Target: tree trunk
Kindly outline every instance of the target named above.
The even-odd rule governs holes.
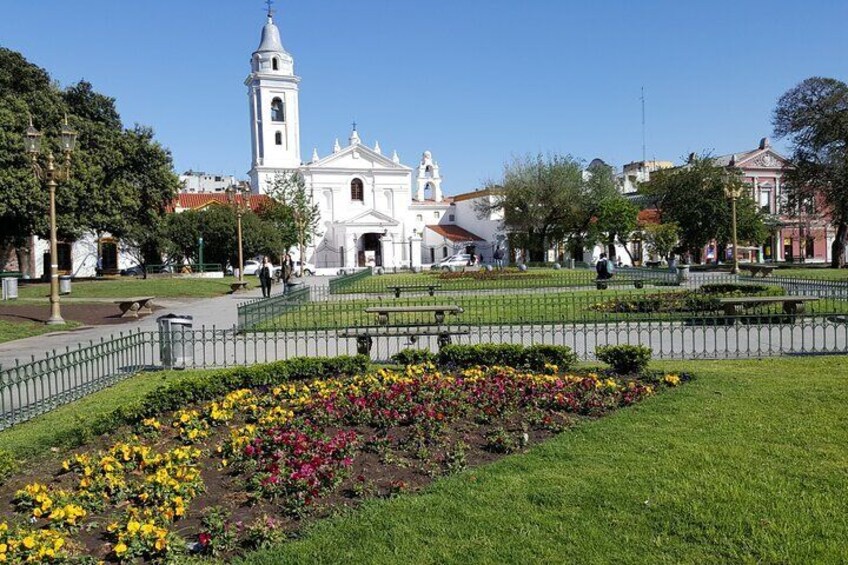
[[[845,258],[846,238],[848,238],[848,222],[843,221],[838,224],[831,250],[832,255],[831,266],[834,268],[842,268],[845,264]]]

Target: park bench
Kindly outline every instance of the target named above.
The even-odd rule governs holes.
[[[235,293],[246,289],[248,284],[247,281],[238,281],[230,283],[230,288],[231,286],[232,293]]]
[[[609,285],[622,285],[633,284],[635,288],[640,289],[644,287],[644,281],[640,278],[635,278],[633,279],[596,279],[595,282],[597,290],[606,290]]]
[[[153,307],[152,301],[155,297],[150,296],[148,297],[137,297],[115,300],[114,303],[119,305],[122,318],[138,318],[139,314],[145,315],[153,313],[152,307]]]
[[[380,325],[389,325],[389,314],[420,313],[424,313],[431,312],[435,314],[435,324],[444,324],[445,314],[451,314],[456,315],[465,311],[460,306],[454,305],[424,305],[422,306],[380,306],[368,307],[363,310],[367,313],[373,313],[377,315],[377,323]]]
[[[441,284],[422,284],[420,285],[387,285],[386,288],[393,291],[396,298],[400,298],[402,291],[427,290],[430,296],[434,296],[436,289],[440,288]]]
[[[337,332],[337,338],[355,338],[357,345],[357,354],[370,355],[373,339],[379,337],[396,337],[407,338],[410,344],[416,343],[419,337],[428,336],[437,336],[439,349],[452,343],[452,336],[470,334],[470,326],[419,325],[412,326],[368,326],[348,328]]]
[[[763,278],[769,277],[776,268],[774,265],[760,265],[750,264],[748,265],[740,265],[740,269],[741,269],[750,273],[752,277],[756,277],[759,273]]]
[[[723,308],[725,315],[731,316],[736,315],[743,314],[746,307],[773,303],[782,303],[784,313],[792,315],[803,314],[805,310],[805,302],[818,301],[818,297],[792,296],[764,296],[760,297],[743,297],[725,298],[717,299]]]

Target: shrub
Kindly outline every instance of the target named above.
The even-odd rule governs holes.
[[[636,374],[641,373],[646,369],[652,354],[652,349],[644,346],[624,345],[618,345],[614,346],[601,346],[596,348],[596,354],[599,360],[610,365],[616,373],[623,375],[628,374]]]
[[[752,284],[722,283],[703,284],[699,289],[699,292],[708,295],[719,295],[728,297],[737,296],[766,295],[780,295],[784,292],[782,288],[774,285]]]
[[[425,363],[434,363],[436,360],[436,355],[425,349],[406,348],[391,356],[391,360],[396,363],[404,366],[411,365],[415,365]]]
[[[464,368],[479,365],[484,365],[488,366],[499,365],[515,367],[521,367],[524,361],[523,357],[524,349],[521,345],[505,344],[483,344],[481,345],[448,345],[441,348],[438,358],[438,364],[445,367],[458,368]]]
[[[524,365],[529,369],[536,371],[540,371],[544,369],[546,364],[556,365],[562,371],[566,371],[575,367],[577,363],[577,356],[568,346],[542,345],[532,345],[523,351]]]
[[[2,482],[14,473],[18,471],[19,467],[18,462],[12,453],[4,449],[0,449],[0,482]]]

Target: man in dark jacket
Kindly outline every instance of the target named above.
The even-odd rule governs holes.
[[[597,278],[600,280],[605,280],[611,278],[612,276],[611,272],[612,270],[609,265],[609,261],[605,253],[600,254],[600,258],[596,264],[596,268]]]

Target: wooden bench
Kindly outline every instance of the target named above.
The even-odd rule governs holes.
[[[719,301],[723,308],[725,315],[731,316],[743,314],[746,307],[764,304],[778,303],[782,303],[784,313],[792,315],[803,314],[805,311],[805,302],[818,301],[818,297],[790,296],[763,296],[757,297],[720,298]]]
[[[435,320],[436,324],[444,324],[445,314],[451,314],[456,315],[465,311],[458,305],[426,305],[424,306],[382,306],[368,307],[363,310],[367,313],[373,313],[377,315],[377,323],[381,325],[388,325],[389,319],[389,314],[404,313],[420,313],[433,312],[435,315]]]
[[[640,278],[633,279],[596,279],[595,282],[597,290],[603,290],[607,289],[609,285],[624,285],[632,283],[636,289],[640,289],[644,287],[644,281]]]
[[[139,297],[127,298],[113,301],[118,304],[122,314],[121,315],[122,318],[138,318],[139,314],[144,315],[153,313],[152,307],[153,307],[152,301],[155,297],[149,296],[151,297]]]
[[[415,326],[370,326],[348,328],[337,332],[337,338],[355,338],[357,345],[357,354],[369,355],[373,344],[373,339],[379,337],[396,337],[407,338],[410,344],[416,343],[419,337],[428,336],[438,336],[437,344],[441,348],[452,343],[452,336],[470,334],[470,326],[413,325]]]
[[[386,288],[393,291],[396,298],[400,298],[402,291],[427,290],[430,296],[434,296],[436,289],[440,288],[441,284],[423,284],[421,285],[387,285]]]
[[[756,277],[759,273],[763,278],[769,277],[776,268],[776,266],[772,265],[764,265],[748,264],[746,265],[740,265],[739,268],[750,273],[752,277]]]
[[[247,281],[238,281],[230,283],[230,285],[232,293],[235,293],[239,291],[246,290],[248,283]]]

